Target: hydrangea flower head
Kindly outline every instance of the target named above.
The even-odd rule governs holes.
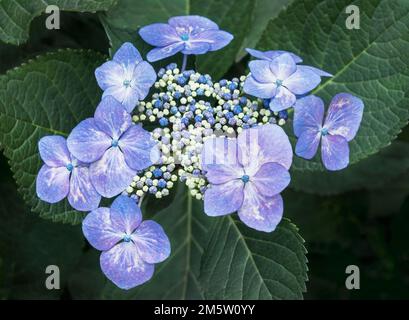
[[[141,211],[134,200],[125,196],[120,196],[115,199],[110,208],[101,207],[89,213],[82,223],[82,227],[84,235],[91,245],[98,250],[103,251],[100,257],[100,262],[101,268],[105,275],[120,288],[125,289],[130,289],[147,281],[152,277],[154,270],[154,264],[164,261],[170,254],[170,242],[163,229],[158,223],[148,220],[142,222],[142,216]]]
[[[244,86],[244,92],[263,99],[271,99],[269,106],[272,111],[278,112],[290,108],[295,104],[297,95],[304,95],[316,87],[321,81],[322,71],[318,69],[309,66],[297,65],[291,53],[281,53],[272,59],[254,60],[249,63],[251,74],[246,80]]]
[[[348,166],[349,162],[349,147],[348,142],[354,138],[359,128],[363,113],[364,105],[361,99],[347,93],[340,93],[333,97],[328,110],[325,121],[323,123],[324,113],[324,104],[322,99],[312,95],[303,98],[297,101],[294,110],[294,121],[293,125],[295,134],[298,138],[295,151],[297,155],[306,159],[312,159],[317,151],[319,144],[321,140],[321,156],[324,166],[329,170],[340,170]]]
[[[282,218],[283,210],[283,203],[280,192],[286,188],[290,181],[289,169],[292,162],[292,149],[288,138],[281,127],[271,124],[245,130],[236,138],[231,139],[226,137],[210,138],[205,141],[201,157],[202,167],[210,184],[204,195],[204,203],[205,213],[210,216],[219,216],[229,214],[237,211],[240,218],[246,225],[257,230],[268,232],[273,231]]]
[[[194,54],[195,55],[207,53],[209,51],[215,51],[220,49],[227,45],[233,39],[233,35],[227,32],[220,30],[217,24],[207,18],[193,15],[194,16],[179,16],[170,18],[168,24],[162,23],[157,23],[146,26],[140,29],[139,33],[143,40],[153,46],[158,47],[148,52],[147,59],[152,62],[163,59],[171,56],[179,52],[188,55]]]
[[[82,162],[90,163],[90,174],[91,180],[95,188],[102,196],[110,198],[117,195],[122,192],[128,187],[136,173],[135,171],[144,169],[157,162],[160,157],[159,151],[150,133],[132,122],[131,116],[123,106],[111,96],[103,98],[96,110],[94,118],[89,118],[79,123],[72,131],[67,140],[68,148],[73,155]]]
[[[150,89],[156,80],[156,73],[153,68],[148,62],[144,61],[136,48],[130,43],[124,43],[115,54],[112,61],[106,62],[95,70],[95,74],[98,84],[103,91],[104,89],[103,97],[111,95],[117,100],[124,105],[128,112],[132,112],[138,101],[144,99],[148,94]]]
[[[77,210],[82,211],[89,211],[98,207],[101,197],[92,184],[90,179],[88,166],[80,162],[71,155],[67,148],[67,144],[64,137],[55,135],[43,137],[39,142],[39,148],[40,156],[45,164],[41,167],[36,180],[36,190],[37,194],[40,199],[49,203],[56,203],[67,197],[71,206]]]

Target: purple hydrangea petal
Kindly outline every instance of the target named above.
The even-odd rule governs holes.
[[[151,279],[154,272],[154,265],[147,263],[141,258],[135,245],[131,242],[122,242],[112,247],[109,251],[105,251],[101,254],[100,261],[101,268],[103,272],[107,277],[110,280],[117,286],[122,289],[129,289],[142,284]]]
[[[270,62],[270,68],[271,70],[279,80],[283,81],[291,76],[291,75],[295,73],[297,69],[297,66],[294,60],[290,54],[285,53],[280,55],[274,59]]]
[[[265,52],[249,48],[246,48],[246,50],[249,54],[258,59],[267,60],[273,61],[275,58],[285,53],[290,54],[293,59],[295,63],[301,63],[302,59],[298,56],[293,53],[286,51],[281,50],[265,51]]]
[[[164,47],[176,42],[180,42],[180,38],[176,32],[175,28],[167,24],[161,23],[156,23],[143,27],[139,30],[139,34],[145,42],[149,43],[150,45],[160,47]]]
[[[116,52],[114,55],[113,60],[118,63],[121,64],[128,65],[137,64],[143,60],[139,52],[135,47],[135,46],[128,42],[126,42],[122,44],[122,45]]]
[[[229,214],[234,212],[238,210],[241,206],[243,202],[243,194],[244,184],[241,180],[237,179],[223,184],[212,185],[205,191],[204,200],[204,209],[205,213],[209,216],[219,216]]]
[[[288,170],[291,166],[293,154],[291,144],[285,132],[280,126],[273,124],[269,124],[245,130],[242,131],[238,136],[237,142],[239,146],[239,161],[245,168],[246,173],[251,176],[255,174],[261,165],[268,162],[274,162],[279,164]]]
[[[138,64],[135,68],[133,74],[134,82],[135,82],[132,86],[133,91],[137,93],[137,99],[134,101],[132,101],[134,107],[138,99],[139,100],[143,100],[148,94],[150,89],[155,82],[157,77],[156,73],[152,66],[147,62],[145,61]],[[125,100],[124,103],[127,107],[127,103]]]
[[[37,195],[40,199],[49,203],[55,203],[60,201],[68,195],[69,189],[69,182],[70,172],[64,167],[50,167],[46,165],[43,165],[40,170],[37,176],[36,183],[36,189]]]
[[[160,153],[156,143],[152,138],[150,133],[142,128],[140,125],[132,125],[124,134],[119,141],[119,145],[125,156],[125,160],[129,167],[135,170],[140,170],[144,169],[157,162],[160,157]]]
[[[205,42],[201,42],[197,41],[193,42],[194,41],[188,41],[190,42],[186,42],[185,47],[181,52],[183,53],[181,54],[185,54],[192,55],[190,54],[197,55],[206,53],[211,49],[211,45],[209,43]]]
[[[150,263],[158,263],[163,261],[169,257],[171,250],[170,242],[162,227],[157,223],[148,219],[147,221],[142,222],[131,237],[134,243],[138,250],[139,255],[145,262]]]
[[[283,85],[287,88],[293,93],[299,95],[305,94],[315,88],[322,81],[319,75],[309,69],[302,66],[298,66],[297,71],[293,73],[290,77],[283,81]]]
[[[123,106],[117,100],[110,96],[106,96],[108,97],[103,98],[96,110],[94,116],[95,122],[98,128],[113,139],[118,140],[121,135],[132,125],[132,120],[131,116]]]
[[[324,103],[321,98],[312,95],[305,97],[298,100],[297,101],[294,107],[294,120],[293,125],[294,133],[298,138],[304,131],[313,131],[312,135],[313,134],[319,131],[321,127],[323,122],[324,110]]]
[[[112,86],[121,86],[124,80],[125,76],[125,68],[116,62],[114,61],[108,61],[103,64],[95,70],[95,75],[97,82],[99,86],[102,90],[106,90]]]
[[[94,210],[89,213],[85,218],[82,223],[82,230],[84,235],[87,240],[92,246],[98,250],[103,251],[109,250],[116,244],[121,241],[123,237],[123,233],[118,230],[116,230],[111,221],[110,209],[102,207]]]
[[[135,200],[129,197],[121,195],[114,200],[111,206],[111,220],[115,230],[121,231],[121,232],[129,235],[133,233],[135,229],[139,226],[142,221],[142,215],[141,210],[137,204]]]
[[[343,137],[338,135],[331,135],[322,136],[321,154],[322,160],[324,165],[327,170],[334,171],[343,169],[347,167],[349,163],[349,148],[347,140]]]
[[[363,115],[364,105],[362,100],[348,93],[340,93],[333,98],[330,104],[324,126],[331,135],[339,135],[344,137],[347,141],[351,141],[355,136],[359,128]]]
[[[301,133],[298,138],[295,150],[296,155],[303,158],[308,159],[312,159],[315,155],[317,151],[321,136],[319,132],[307,129]]]
[[[312,71],[316,74],[321,77],[333,77],[333,75],[327,72],[317,68],[310,66],[301,66],[304,68],[308,69]]]
[[[243,204],[238,213],[239,216],[242,222],[248,226],[259,231],[270,232],[274,231],[276,227],[282,219],[283,211],[283,203],[281,195],[276,195],[272,197],[266,197],[261,195],[251,183],[247,183],[245,187],[244,198]]]
[[[90,165],[90,170],[91,180],[98,193],[107,198],[113,197],[124,191],[131,183],[136,173],[136,171],[129,168],[124,159],[124,155],[118,147],[112,147],[106,151],[102,158]]]
[[[153,62],[164,59],[173,55],[183,50],[185,46],[186,45],[182,42],[178,42],[164,47],[160,47],[150,50],[147,55],[147,60],[151,62]]]
[[[276,94],[271,100],[269,106],[272,111],[277,112],[288,109],[294,105],[296,101],[296,96],[286,88],[282,86],[280,87],[279,87]]]
[[[250,178],[250,183],[254,184],[256,188],[262,195],[271,197],[280,193],[289,185],[291,179],[288,170],[279,164],[277,163],[270,162],[262,165],[256,174]]]
[[[192,36],[192,40],[188,42],[191,42],[189,43],[203,42],[208,43],[210,47],[207,50],[214,51],[218,50],[226,46],[233,40],[234,36],[231,34],[225,31],[219,30],[208,30],[199,33],[196,35]]]
[[[99,204],[101,199],[101,195],[97,192],[91,182],[89,175],[89,168],[85,167],[75,167],[72,172],[70,180],[70,190],[68,196],[68,200],[71,206],[75,209],[81,211],[89,211],[93,210],[97,208]]]
[[[255,80],[253,76],[249,76],[245,81],[243,88],[244,92],[253,96],[264,99],[268,99],[273,97],[275,96],[277,91],[277,87],[271,83],[261,83]]]
[[[55,135],[53,136],[46,136],[40,139],[38,146],[41,159],[49,166],[54,167],[64,167],[71,162],[70,152],[68,151],[66,139],[61,136]]]
[[[168,20],[169,25],[176,29],[179,28],[186,28],[190,27],[197,28],[200,30],[219,30],[218,25],[209,19],[201,16],[195,15],[192,15],[188,16],[177,16],[173,17]]]
[[[272,71],[270,67],[271,62],[270,61],[262,60],[254,60],[249,62],[249,67],[251,72],[251,76],[258,82],[263,83],[269,83],[271,86],[276,87],[275,83],[277,79],[275,75]]]
[[[224,165],[222,164],[213,165],[209,164],[211,165],[207,165],[207,168],[206,177],[209,182],[213,184],[221,184],[225,183],[234,179],[240,179],[245,173],[243,169],[241,167],[237,166]]]

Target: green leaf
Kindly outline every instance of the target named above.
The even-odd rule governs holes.
[[[235,0],[213,0],[207,1],[205,6],[201,0],[174,0],[170,1],[162,0],[119,0],[118,4],[106,13],[101,15],[101,19],[111,43],[111,48],[114,53],[123,42],[129,41],[135,44],[139,51],[145,54],[152,48],[143,41],[139,36],[137,31],[141,27],[148,24],[161,22],[166,23],[169,18],[173,16],[184,15],[199,15],[204,16],[218,23],[220,28],[233,34],[235,38],[228,46],[218,51],[198,56],[196,62],[198,71],[207,73],[217,78],[223,75],[233,63],[238,51],[240,50],[251,24],[251,18],[254,5],[253,0],[242,0],[238,6]]]
[[[205,215],[203,208],[203,202],[192,198],[184,185],[179,184],[176,196],[174,202],[168,207],[154,215],[153,220],[157,221],[163,227],[171,242],[171,247],[172,251],[170,257],[162,263],[157,265],[153,278],[147,283],[134,289],[127,291],[120,290],[110,283],[103,292],[103,298],[116,299],[202,299],[201,287],[198,280],[200,268],[201,256],[209,238],[208,232],[214,220]]]
[[[37,197],[35,189],[35,181],[41,162],[38,152],[37,143],[42,136],[55,134],[66,136],[80,121],[92,115],[100,99],[100,93],[94,77],[94,70],[105,60],[102,55],[90,51],[68,50],[62,50],[38,58],[10,71],[6,75],[0,76],[0,145],[8,159],[20,192],[25,200],[41,217],[58,221],[75,224],[81,221],[85,214],[73,210],[66,201],[51,205],[41,201]]]
[[[344,9],[351,4],[351,0],[308,0],[296,2],[269,24],[258,44],[258,48],[264,50],[280,49],[292,51],[304,58],[304,63],[321,68],[335,76],[324,82],[312,93],[321,97],[328,103],[334,95],[340,92],[348,92],[363,99],[365,108],[361,127],[356,137],[350,144],[350,162],[354,163],[373,154],[390,143],[408,122],[409,114],[408,100],[409,84],[409,61],[406,54],[409,50],[409,2],[405,0],[372,0],[352,1],[360,10],[360,29],[351,30],[347,29],[345,23],[348,16]],[[293,169],[304,170],[323,170],[318,157],[311,161],[295,158]],[[292,132],[291,122],[288,127],[288,132]]]
[[[13,44],[18,45],[28,40],[30,23],[36,17],[45,12],[48,5],[55,5],[61,10],[80,12],[94,12],[108,9],[116,3],[116,0],[84,0],[80,1],[76,0],[56,0],[52,1],[34,0],[2,0],[0,3],[0,40]]]
[[[201,275],[200,279],[204,289],[204,295],[208,299],[302,299],[302,293],[306,290],[305,283],[307,279],[307,267],[306,250],[303,244],[303,240],[298,233],[298,229],[289,220],[285,219],[281,222],[274,232],[270,233],[259,232],[249,228],[239,221],[236,217],[227,216],[218,219],[209,238],[210,240],[202,259]]]
[[[409,144],[404,142],[396,141],[390,146],[382,150],[377,154],[352,165],[343,170],[334,172],[326,171],[303,171],[293,170],[291,173],[291,182],[290,186],[296,190],[323,195],[331,195],[353,190],[364,189],[373,189],[381,187],[386,183],[398,177],[403,173],[409,170]]]

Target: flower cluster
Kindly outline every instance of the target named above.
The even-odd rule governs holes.
[[[84,235],[92,246],[101,251],[101,269],[109,279],[121,288],[128,289],[146,282],[153,276],[154,264],[164,261],[170,254],[170,242],[161,226],[152,221],[142,221],[141,203],[146,196],[167,197],[178,180],[185,183],[193,197],[204,202],[204,212],[210,216],[220,216],[236,212],[245,225],[260,231],[272,232],[281,220],[284,208],[281,192],[291,183],[289,171],[293,157],[292,145],[282,127],[293,113],[293,129],[297,140],[295,154],[306,159],[314,158],[321,141],[321,156],[324,166],[329,170],[340,170],[349,164],[349,142],[356,136],[362,118],[364,105],[360,99],[347,93],[340,93],[333,98],[324,120],[324,105],[321,99],[308,93],[320,84],[322,78],[332,75],[312,66],[302,65],[302,58],[290,52],[247,50],[255,59],[249,63],[250,73],[230,80],[224,79],[215,82],[209,75],[186,69],[188,56],[218,50],[226,46],[234,37],[206,18],[197,16],[173,17],[166,23],[158,23],[140,28],[139,33],[146,42],[155,47],[147,54],[147,60],[153,62],[180,53],[184,54],[181,68],[172,63],[156,72],[131,43],[124,43],[113,58],[96,69],[95,77],[104,94],[93,117],[84,120],[75,127],[66,139],[60,136],[44,136],[39,143],[39,152],[44,163],[37,177],[37,193],[39,198],[52,204],[67,197],[73,209],[90,212],[83,222]],[[109,208],[99,206],[102,197],[109,198],[117,197]]]

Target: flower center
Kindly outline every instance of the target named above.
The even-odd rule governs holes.
[[[321,133],[324,137],[325,136],[328,134],[328,129],[324,127],[321,129]]]
[[[277,79],[275,83],[276,83],[277,87],[280,87],[282,85],[283,81],[278,79]]]
[[[180,39],[183,41],[188,41],[189,39],[189,35],[186,33],[180,35]]]
[[[125,236],[124,234],[123,241],[126,242],[130,242],[131,240],[131,236],[127,234]]]
[[[245,183],[249,182],[250,178],[248,175],[243,175],[241,178],[241,180]]]
[[[131,86],[131,81],[129,80],[124,80],[123,83],[124,86],[128,88],[129,87]]]
[[[74,167],[72,163],[70,163],[66,165],[66,169],[70,172],[72,171]]]
[[[112,148],[113,147],[117,147],[119,143],[119,142],[117,139],[113,139],[111,143]]]

